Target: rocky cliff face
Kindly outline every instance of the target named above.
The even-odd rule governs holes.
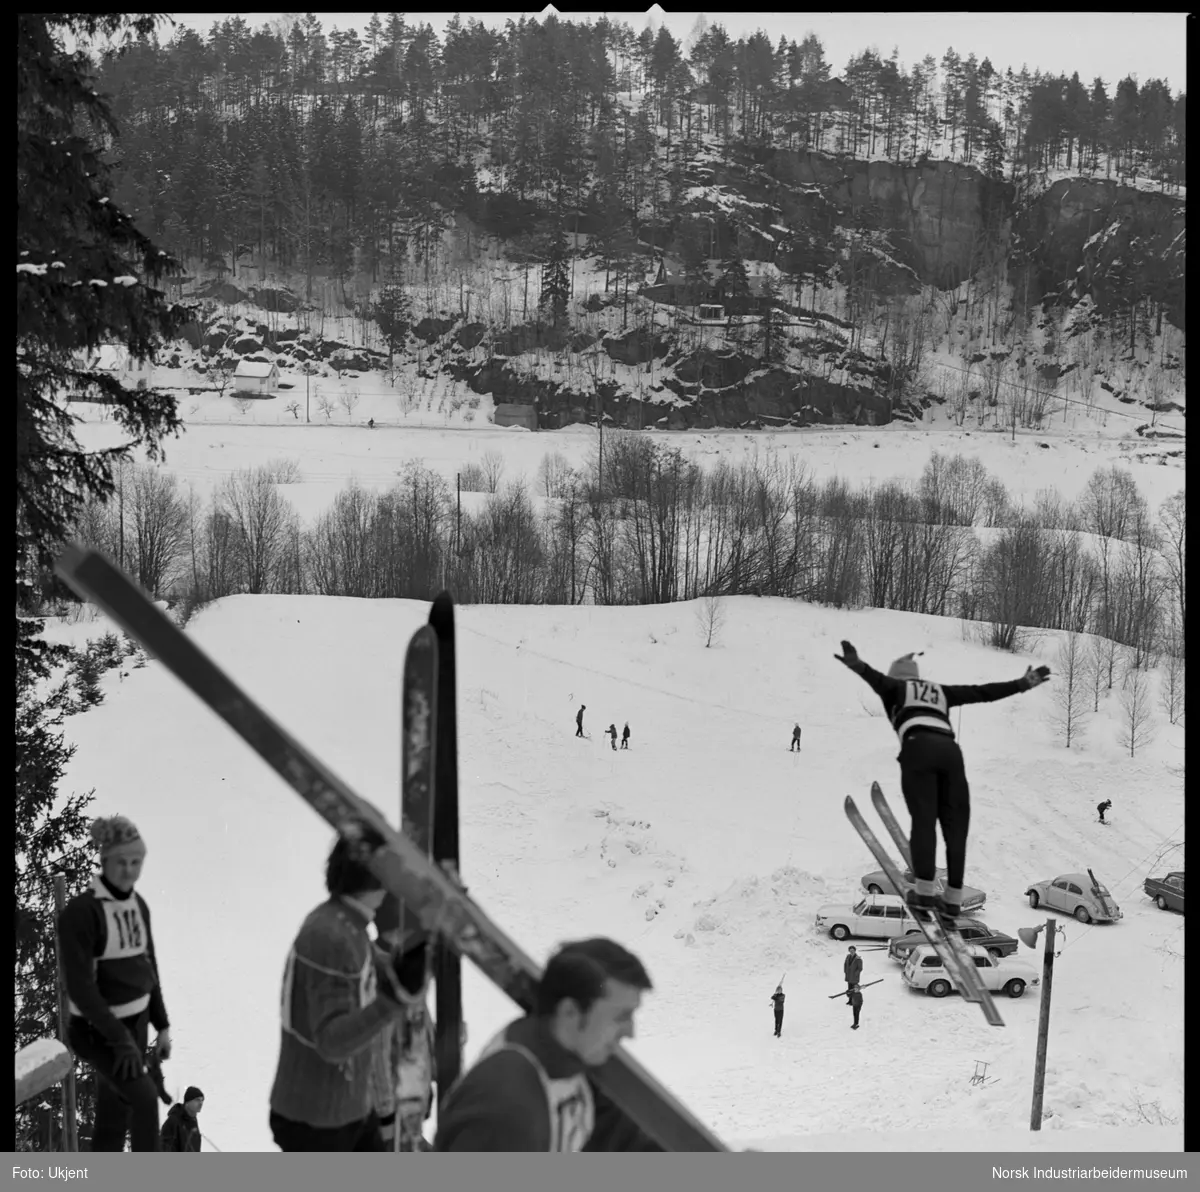
[[[1136,189],[1102,179],[1062,179],[1015,212],[1013,223],[1013,249],[1031,264],[1041,294],[1052,294],[1066,301],[1091,295],[1101,313],[1110,314],[1129,305],[1132,299],[1151,298],[1165,305],[1170,322],[1182,327],[1184,316],[1185,203],[1175,196]]]
[[[916,271],[922,282],[943,287],[958,285],[979,262],[979,242],[989,222],[1003,224],[1012,188],[987,177],[974,168],[950,162],[926,162],[911,166],[878,161],[853,161],[811,153],[790,155],[794,159],[784,171],[801,187],[815,187],[823,201],[831,204],[842,216],[871,211],[895,237],[894,246],[899,256]]]

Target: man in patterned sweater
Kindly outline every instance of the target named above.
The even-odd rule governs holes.
[[[120,815],[94,820],[90,834],[100,851],[100,870],[88,890],[69,900],[60,917],[58,930],[68,1002],[68,1042],[75,1055],[90,1065],[97,1076],[93,1151],[123,1151],[128,1132],[132,1151],[159,1151],[158,1093],[145,1062],[149,1025],[155,1026],[157,1055],[167,1059],[171,1050],[169,1023],[159,982],[148,906],[135,889],[147,850],[136,826]]]
[[[655,1151],[663,1149],[624,1116],[590,1081],[587,1070],[607,1062],[623,1039],[634,1037],[633,1016],[651,982],[641,962],[617,943],[604,938],[566,944],[550,959],[538,987],[534,1014],[511,1024],[486,1046],[476,1063],[451,1090],[440,1113],[434,1151]]]
[[[900,740],[901,787],[911,818],[910,845],[915,886],[906,897],[912,906],[934,910],[948,927],[960,915],[970,812],[969,790],[962,756],[947,713],[954,706],[1000,700],[1035,687],[1049,678],[1049,667],[1028,667],[1024,676],[1016,680],[976,685],[948,685],[922,680],[913,653],[894,661],[885,676],[861,660],[851,642],[841,641],[843,653],[834,657],[863,678],[881,699],[889,719]],[[936,875],[937,826],[940,822],[946,851],[947,879],[941,897],[937,898]]]
[[[326,886],[330,897],[307,916],[296,938],[285,965],[281,1002],[281,1047],[270,1099],[270,1122],[274,1138],[281,1151],[374,1151],[385,1150],[376,1106],[388,1104],[390,1027],[402,1019],[409,1009],[423,1003],[428,980],[426,939],[413,937],[397,956],[387,954],[373,944],[366,930],[386,895],[378,881],[355,857],[340,836],[326,864]]]

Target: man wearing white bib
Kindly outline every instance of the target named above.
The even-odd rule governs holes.
[[[511,1024],[486,1046],[480,1057],[452,1089],[440,1114],[434,1151],[501,1152],[656,1151],[663,1149],[618,1111],[590,1081],[587,1070],[605,1064],[623,1039],[634,1037],[633,1017],[651,983],[642,963],[618,943],[601,938],[565,944],[548,962],[538,988],[534,1014]]]
[[[171,1050],[169,1023],[159,982],[148,905],[133,888],[140,875],[147,849],[134,823],[120,815],[95,820],[90,833],[100,851],[100,870],[87,890],[71,899],[61,913],[58,928],[69,1011],[68,1042],[75,1055],[90,1065],[96,1074],[96,1104],[92,1151],[123,1151],[127,1133],[133,1151],[159,1151],[158,1092],[145,1063],[149,1024],[157,1030],[157,1055],[166,1060]]]

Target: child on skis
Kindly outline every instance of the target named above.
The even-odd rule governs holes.
[[[915,884],[906,899],[911,906],[936,912],[943,923],[952,926],[961,909],[970,808],[969,791],[962,756],[947,713],[954,706],[1000,700],[1035,687],[1049,678],[1048,666],[1029,667],[1023,677],[1012,681],[973,685],[948,685],[922,680],[913,653],[896,660],[884,676],[860,659],[853,645],[844,639],[837,660],[861,676],[879,696],[900,742],[901,787],[911,818],[910,847]],[[946,848],[947,878],[940,899],[936,895],[936,847],[939,822]]]

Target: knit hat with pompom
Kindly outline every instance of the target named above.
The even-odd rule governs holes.
[[[116,848],[130,843],[142,841],[140,833],[132,821],[123,815],[114,816],[97,818],[91,825],[90,834],[98,848],[102,859]]]

